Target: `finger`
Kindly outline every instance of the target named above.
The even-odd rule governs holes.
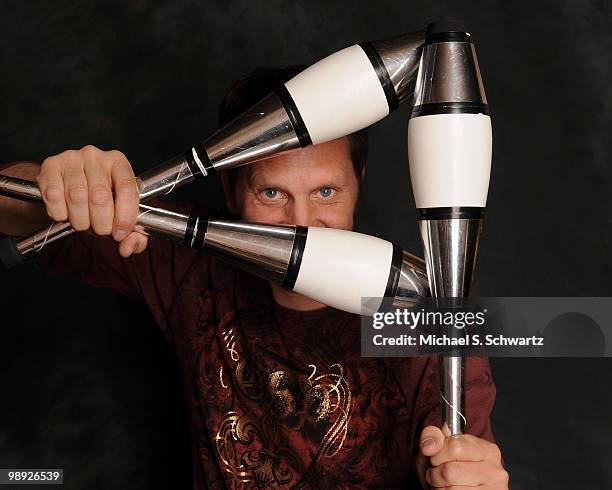
[[[467,434],[452,436],[445,439],[443,449],[432,456],[430,461],[433,466],[437,466],[450,461],[468,461],[475,462],[489,460],[498,463],[501,461],[501,454],[498,447],[494,444],[484,439]]]
[[[502,468],[497,468],[486,462],[450,462],[438,467],[429,468],[426,473],[426,483],[433,488],[446,488],[455,489],[472,488],[477,487],[482,490],[491,489],[499,490],[508,489],[509,480],[508,473]]]
[[[50,157],[44,160],[39,174],[36,178],[46,209],[48,216],[55,221],[64,221],[68,219],[68,214],[65,196],[64,185],[61,168],[62,154]]]
[[[420,453],[424,456],[432,456],[439,453],[444,448],[444,436],[442,432],[438,427],[432,426],[428,426],[423,429],[420,438]]]
[[[96,234],[101,235],[110,235],[112,229],[114,213],[113,199],[111,185],[110,170],[112,163],[108,156],[108,152],[103,152],[92,146],[88,146],[80,150],[84,157],[84,169],[88,185],[89,213],[91,226]]]
[[[441,427],[442,432],[445,438],[447,438],[451,436],[452,434],[449,427],[447,422],[444,422]]]
[[[426,475],[426,482],[433,488],[445,488],[458,486],[475,487],[489,483],[492,478],[492,468],[487,463],[479,462],[462,462],[452,461],[437,467],[432,467],[427,470]]]
[[[64,188],[69,220],[73,228],[78,231],[87,230],[90,226],[88,203],[88,190],[87,181],[84,169],[83,157],[80,152],[65,152],[67,156],[62,165],[62,174],[64,182]]]
[[[148,241],[148,237],[136,232],[132,232],[120,243],[119,248],[119,252],[122,257],[127,258],[134,254],[138,254],[143,252],[146,248]]]
[[[113,151],[113,162],[111,172],[112,183],[115,195],[115,205],[113,229],[113,237],[118,241],[124,240],[132,230],[136,222],[138,213],[139,197],[135,176],[132,168],[126,157],[122,153],[117,151]]]

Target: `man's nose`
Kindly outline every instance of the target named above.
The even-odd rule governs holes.
[[[287,217],[289,222],[292,224],[300,226],[316,226],[316,211],[310,202],[305,202],[302,200],[295,200],[290,207],[289,212]]]

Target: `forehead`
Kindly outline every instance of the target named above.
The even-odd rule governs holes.
[[[341,184],[347,183],[355,177],[348,144],[346,137],[303,149],[291,151],[271,158],[262,160],[246,167],[248,171],[248,180],[252,182],[265,181],[275,181],[298,184],[316,184],[333,182]]]

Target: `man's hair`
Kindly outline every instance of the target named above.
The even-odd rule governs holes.
[[[294,65],[282,68],[260,67],[254,70],[245,77],[234,83],[227,93],[219,108],[218,116],[219,128],[225,125],[286,82],[305,69],[307,65]],[[365,172],[368,149],[368,131],[364,129],[347,136],[350,156],[357,179],[360,183]]]

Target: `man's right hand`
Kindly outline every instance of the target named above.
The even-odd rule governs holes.
[[[79,150],[68,150],[44,160],[36,180],[41,191],[48,216],[55,221],[70,221],[71,226],[78,231],[92,230],[96,235],[111,235],[119,244],[119,253],[124,257],[144,251],[147,245],[147,236],[134,231],[138,212],[139,194],[133,169],[125,155],[118,150],[104,151],[94,146],[88,145]]]

